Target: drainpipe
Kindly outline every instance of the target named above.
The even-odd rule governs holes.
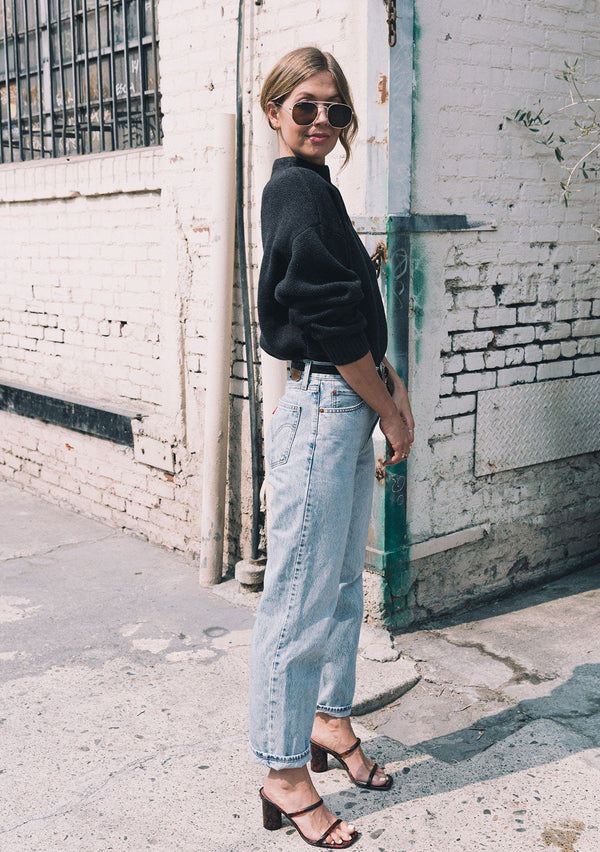
[[[244,211],[244,124],[243,101],[244,77],[243,59],[244,53],[244,14],[245,0],[239,0],[238,11],[238,19],[236,71],[236,178],[237,182],[236,201],[236,225],[240,281],[247,375],[252,485],[251,542],[250,563],[260,564],[260,528],[261,524],[260,491],[263,474],[263,464],[262,441],[260,427],[260,409],[256,368],[258,359],[252,317],[253,310],[249,282],[246,249]]]
[[[408,387],[408,327],[410,284],[410,238],[400,224],[410,218],[412,179],[413,55],[414,0],[397,0],[396,44],[387,48],[388,62],[386,78],[381,67],[388,36],[385,18],[386,1],[370,0],[368,32],[369,42],[369,96],[374,98],[375,84],[379,92],[379,104],[387,95],[387,163],[383,164],[382,145],[372,146],[369,153],[369,181],[371,199],[367,201],[367,217],[361,232],[386,240],[387,261],[381,266],[389,335],[387,357]],[[379,614],[386,626],[393,628],[398,625],[408,592],[407,503],[407,461],[389,468],[382,465],[386,447],[382,436],[377,432],[375,445],[378,461],[366,562],[367,569],[378,577],[376,591]],[[384,116],[370,101],[367,117],[369,138],[381,140]],[[388,176],[387,187],[382,186],[378,177],[385,170]],[[379,82],[372,78],[379,73]]]
[[[273,162],[278,155],[277,136],[268,123],[259,106],[255,103],[252,119],[252,173],[253,193],[257,215],[259,210],[262,192],[271,175]],[[284,392],[287,373],[286,362],[271,357],[263,350],[259,350],[261,370],[263,446],[273,411]],[[257,559],[242,559],[235,565],[235,576],[243,590],[259,590],[263,584],[266,558]],[[263,478],[260,494],[262,506],[266,507],[266,530],[269,522],[268,482]],[[249,266],[249,274],[253,273],[253,267],[260,269],[262,254],[259,230],[255,263]]]
[[[409,387],[409,307],[411,276],[411,255],[410,232],[402,228],[401,223],[410,219],[412,196],[414,85],[414,0],[402,0],[398,3],[397,34],[396,44],[390,48],[389,152],[387,242],[388,255],[387,272],[387,312],[389,327],[388,357],[405,384]],[[406,461],[386,471],[385,510],[385,541],[386,563],[385,567],[387,612],[391,625],[399,626],[406,605],[410,579],[407,540],[407,469],[410,463]]]
[[[217,114],[215,118],[215,136],[212,160],[215,190],[212,197],[213,209],[211,273],[212,292],[211,321],[207,346],[203,471],[203,490],[199,579],[202,586],[221,582],[223,570],[223,550],[229,421],[229,401],[235,237],[235,115]]]

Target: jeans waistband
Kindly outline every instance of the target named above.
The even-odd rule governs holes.
[[[319,374],[342,376],[335,365],[329,362],[320,362],[308,360],[301,361],[292,359],[290,367],[290,378],[294,381],[300,381],[301,379],[306,382],[312,373]],[[380,377],[385,381],[387,376],[387,370],[382,361],[376,368]]]

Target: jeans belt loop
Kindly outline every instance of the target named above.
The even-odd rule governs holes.
[[[309,359],[305,363],[304,369],[302,377],[302,390],[306,391],[309,384],[311,371],[312,363]]]

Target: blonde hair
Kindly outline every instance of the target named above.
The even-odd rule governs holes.
[[[261,91],[260,104],[263,111],[268,118],[268,104],[273,101],[278,107],[292,90],[315,74],[324,71],[330,74],[341,98],[353,111],[352,122],[341,130],[339,140],[345,152],[344,167],[350,159],[350,147],[357,133],[358,125],[348,81],[337,61],[332,55],[317,48],[309,46],[295,49],[288,53],[276,64],[267,77]]]

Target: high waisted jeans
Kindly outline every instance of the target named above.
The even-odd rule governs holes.
[[[285,391],[270,422],[267,439],[271,493],[265,584],[252,637],[250,676],[250,750],[255,761],[275,769],[300,767],[309,761],[309,741],[316,709],[338,717],[350,715],[355,685],[356,656],[363,609],[362,575],[370,514],[374,475],[373,432],[378,416],[340,376],[311,373],[306,368],[301,382],[288,379]]]

